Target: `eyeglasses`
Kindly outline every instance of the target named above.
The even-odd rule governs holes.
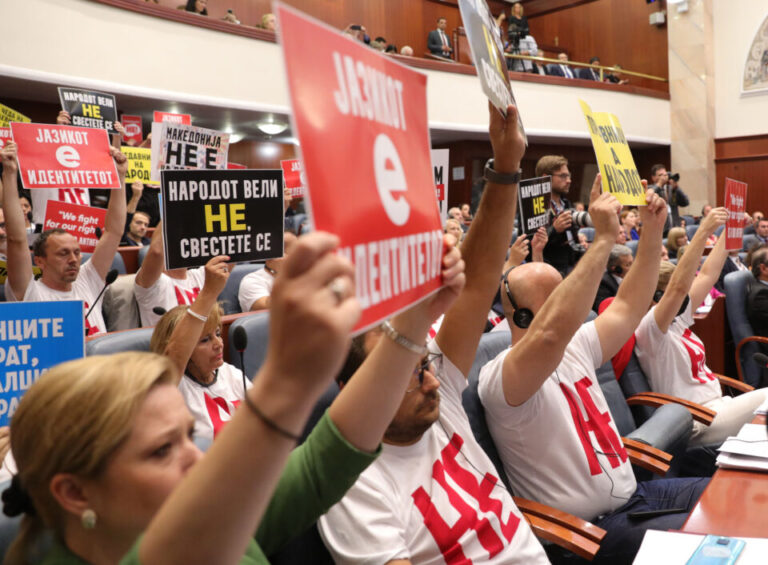
[[[572,178],[572,175],[569,173],[556,173],[558,174],[554,174],[551,176],[555,176],[565,180],[568,179]]]
[[[423,358],[412,373],[418,377],[418,386],[406,390],[406,394],[415,391],[423,386],[424,378],[424,373],[428,370],[434,374],[435,370],[433,365],[440,362],[442,358],[442,354],[429,354]]]

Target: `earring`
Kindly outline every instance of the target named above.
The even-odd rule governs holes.
[[[97,516],[94,510],[90,509],[83,510],[81,517],[81,521],[83,528],[87,530],[91,530],[95,528],[97,520]]]

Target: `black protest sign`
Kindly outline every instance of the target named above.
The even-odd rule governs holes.
[[[114,95],[104,93],[73,88],[58,87],[58,91],[62,109],[70,114],[73,126],[105,129],[116,134],[114,124],[117,120],[116,100]]]
[[[204,264],[211,258],[218,255],[229,255],[232,263],[275,258],[283,256],[283,172],[279,170],[162,170],[161,175],[162,214],[166,269],[197,267]]]
[[[498,28],[485,0],[459,0],[459,6],[463,22],[482,89],[494,106],[506,116],[507,106],[516,104],[512,91],[502,44]],[[520,131],[524,133],[522,121],[518,113],[518,122]]]
[[[549,219],[549,208],[551,193],[551,176],[545,176],[537,178],[522,180],[519,185],[518,192],[519,232],[532,235],[541,227],[547,227]]]

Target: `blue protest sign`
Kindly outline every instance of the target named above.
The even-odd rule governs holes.
[[[18,405],[21,397],[45,370],[57,364],[84,356],[84,322],[82,301],[59,301],[55,302],[25,302],[0,304],[0,426],[7,426]]]

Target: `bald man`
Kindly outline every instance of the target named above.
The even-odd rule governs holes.
[[[590,520],[608,532],[593,563],[631,564],[647,528],[679,530],[707,482],[703,479],[670,479],[637,484],[619,433],[597,380],[596,369],[618,352],[639,324],[651,301],[659,268],[658,251],[667,214],[664,201],[650,190],[646,195],[648,205],[640,210],[644,226],[635,262],[640,266],[629,271],[610,307],[593,322],[582,324],[589,311],[619,228],[618,216],[621,206],[614,196],[600,193],[599,174],[593,187],[590,213],[597,233],[589,249],[565,281],[554,267],[544,263],[529,263],[504,273],[501,290],[503,306],[511,327],[513,347],[501,353],[480,371],[479,393],[490,429],[514,493]],[[627,514],[631,505],[631,511],[682,509],[664,516],[638,521],[630,520]]]

